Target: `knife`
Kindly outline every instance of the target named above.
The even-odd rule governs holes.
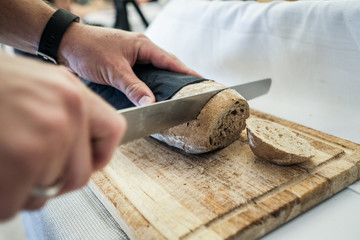
[[[129,142],[133,140],[153,134],[188,121],[194,120],[208,101],[216,94],[226,89],[230,88],[235,90],[241,94],[247,101],[259,96],[266,94],[269,90],[271,85],[271,78],[265,79],[237,85],[190,96],[176,99],[172,99],[154,103],[146,106],[128,108],[116,111],[123,115],[127,121],[127,130],[121,144]]]

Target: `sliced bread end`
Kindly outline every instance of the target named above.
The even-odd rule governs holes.
[[[315,155],[315,149],[304,139],[298,136],[293,132],[287,128],[279,124],[266,120],[255,118],[249,118],[246,122],[246,128],[250,147],[254,154],[259,157],[279,165],[290,165],[300,163],[308,160]]]

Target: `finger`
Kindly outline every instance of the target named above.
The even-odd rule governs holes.
[[[35,181],[35,177],[33,175],[26,166],[13,165],[10,161],[3,161],[0,170],[0,196],[6,196],[1,201],[0,221],[3,219],[7,219],[13,216],[17,212],[21,209],[23,209],[27,202],[27,199]],[[11,178],[11,183],[8,181],[10,176],[16,176],[15,178]],[[1,156],[5,158],[7,156]]]
[[[85,185],[88,181],[90,177],[92,170],[91,147],[89,128],[89,119],[88,114],[92,107],[85,97],[83,107],[80,114],[78,114],[77,124],[76,135],[74,143],[69,151],[69,154],[67,159],[67,163],[63,172],[64,186],[60,194],[67,192],[77,189]],[[82,86],[83,96],[85,96],[87,91],[89,91]]]
[[[44,206],[46,203],[48,199],[48,198],[37,197],[29,196],[24,207],[25,210],[35,210],[40,208]]]
[[[90,102],[94,102],[92,105],[92,109],[90,117],[90,130],[92,150],[93,168],[93,172],[102,168],[108,163],[112,156],[115,149],[118,145],[123,137],[126,129],[126,122],[123,116],[117,114],[115,110],[109,105],[97,96],[91,93],[90,99],[91,98]]]
[[[112,81],[112,85],[114,86],[124,93],[128,97],[130,101],[134,103],[135,105],[140,106],[146,105],[155,102],[155,96],[147,85],[139,79],[137,77],[134,73],[130,65],[128,64],[123,64],[123,68],[119,69],[118,77]]]
[[[105,166],[110,159],[115,148],[119,143],[125,131],[125,120],[120,116],[116,114],[116,111],[100,98],[90,91],[84,88],[87,105],[84,122],[79,137],[78,143],[74,145],[73,152],[68,164],[65,179],[65,185],[63,191],[60,193],[63,193],[82,187],[88,182],[92,172]]]
[[[66,105],[72,105],[71,108],[64,107],[66,114],[61,111],[52,110],[47,109],[46,113],[44,113],[47,117],[43,116],[42,129],[43,136],[46,140],[47,147],[40,157],[36,158],[41,165],[40,171],[38,172],[37,177],[27,198],[24,208],[30,210],[38,209],[45,204],[49,197],[36,194],[34,195],[32,191],[36,189],[45,189],[50,188],[59,182],[62,183],[64,177],[70,152],[78,140],[78,134],[76,132],[82,122],[81,115],[76,112],[81,111],[82,107],[75,107],[74,102],[69,100]]]
[[[67,108],[66,114],[62,113],[59,114],[60,111],[54,111],[48,110],[44,114],[52,117],[46,117],[50,120],[46,120],[47,124],[44,124],[44,129],[49,129],[47,133],[46,130],[42,130],[43,136],[48,145],[41,159],[38,159],[42,166],[40,174],[38,176],[35,187],[47,187],[51,186],[59,180],[59,178],[63,177],[67,159],[70,151],[76,143],[78,136],[76,133],[79,123],[82,119],[77,119],[78,114],[75,111],[81,111],[81,107],[72,106],[71,109]],[[71,102],[67,103],[71,105]]]
[[[51,198],[55,197],[59,195],[63,187],[64,183],[63,177],[60,177],[56,182],[50,185],[43,187],[35,186],[30,192],[29,197],[25,206],[25,209],[27,209],[31,210],[39,208],[45,205],[46,201]]]
[[[86,185],[91,175],[92,169],[90,144],[88,130],[87,133],[82,133],[79,137],[78,141],[75,145],[68,160],[68,163],[64,172],[64,187],[60,193],[62,194],[82,187]]]

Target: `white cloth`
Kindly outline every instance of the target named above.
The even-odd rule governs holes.
[[[101,239],[108,240],[128,240],[128,238],[119,225],[90,189],[91,187],[87,186],[82,189],[63,195],[51,200],[41,209],[37,211],[23,211],[22,216],[28,240],[79,240],[83,239],[92,240],[97,240]]]
[[[217,1],[213,2],[203,1],[173,0],[155,20],[147,31],[147,35],[159,46],[173,53],[189,66],[205,76],[230,86],[239,83],[269,77],[273,78],[273,85],[268,95],[249,102],[251,107],[294,121],[337,136],[360,143],[360,66],[360,1],[335,1],[278,2],[266,3],[234,1],[226,2]]]

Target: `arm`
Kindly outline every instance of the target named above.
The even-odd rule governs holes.
[[[42,1],[38,1],[20,0],[16,1],[8,0],[0,0],[0,42],[33,54],[38,48],[38,46],[42,32],[48,20],[55,10]]]
[[[136,76],[132,70],[132,66],[136,63],[150,63],[157,67],[186,74],[199,75],[189,69],[174,56],[166,52],[158,47],[142,34],[127,32],[119,30],[89,26],[77,23],[72,23],[66,32],[60,44],[58,52],[58,62],[68,67],[80,76],[86,79],[97,83],[114,86],[126,94],[131,101],[137,105],[141,105],[151,103],[155,101],[155,97],[149,88],[141,81]],[[28,52],[34,53],[37,49],[41,34],[43,29],[54,10],[49,7],[41,1],[36,1],[26,0],[16,1],[2,0],[0,14],[0,36],[0,41]]]

